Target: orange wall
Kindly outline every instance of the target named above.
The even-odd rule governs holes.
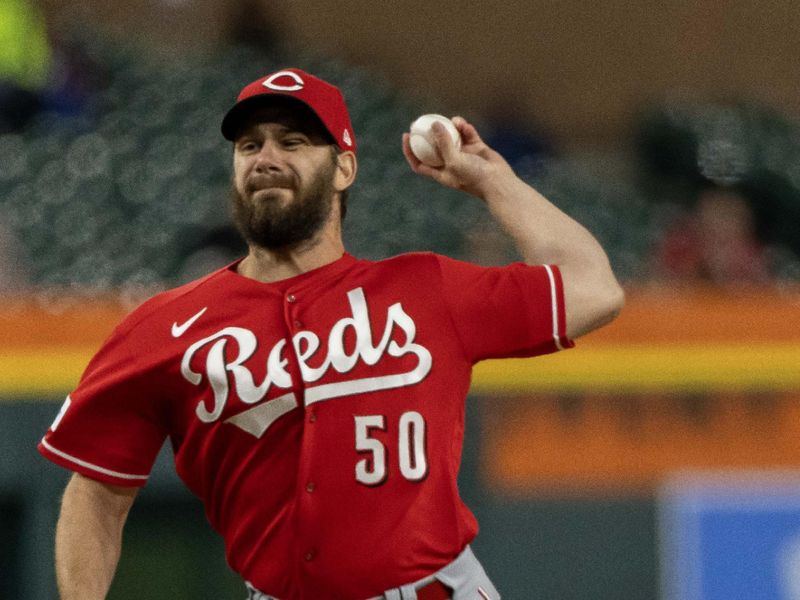
[[[613,324],[578,341],[576,349],[534,360],[489,361],[476,366],[473,388],[478,392],[523,393],[592,388],[635,391],[747,389],[782,391],[800,389],[800,291],[768,289],[741,291],[737,295],[697,289],[678,293],[665,290],[631,290],[621,316]],[[75,384],[86,362],[129,308],[116,299],[91,299],[51,295],[49,301],[42,297],[5,299],[0,306],[0,392],[68,391]]]
[[[483,446],[483,475],[492,489],[509,494],[562,495],[566,493],[649,494],[667,474],[677,470],[760,469],[800,469],[800,397],[799,391],[794,393],[729,392],[693,394],[670,393],[658,394],[594,393],[560,396],[495,397],[482,402]]]

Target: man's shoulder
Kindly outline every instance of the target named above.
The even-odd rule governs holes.
[[[225,292],[225,285],[222,281],[229,269],[229,265],[195,280],[161,292],[149,298],[132,311],[118,327],[129,331],[147,326],[151,324],[185,317],[185,309],[210,301]]]
[[[434,274],[440,274],[452,271],[473,270],[486,269],[481,265],[430,251],[419,251],[400,254],[384,259],[373,261],[361,261],[373,266],[393,271],[401,270],[406,267],[421,273],[427,271]],[[505,266],[510,267],[516,263]]]
[[[375,268],[394,269],[405,267],[415,267],[436,266],[442,257],[441,255],[428,251],[417,251],[399,254],[382,259],[372,260],[362,260],[361,262],[367,265]]]
[[[359,261],[363,268],[375,272],[382,277],[388,277],[405,282],[409,280],[418,285],[435,284],[442,281],[465,273],[469,274],[484,268],[478,265],[433,252],[429,251],[418,251],[405,253],[378,260],[365,260]]]

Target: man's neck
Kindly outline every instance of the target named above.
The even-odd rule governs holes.
[[[238,265],[237,270],[240,275],[265,283],[269,283],[290,278],[324,266],[337,260],[343,256],[345,250],[340,236],[327,236],[323,235],[298,247],[274,250],[252,245],[246,258]]]

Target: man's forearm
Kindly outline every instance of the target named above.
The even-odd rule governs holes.
[[[603,264],[607,262],[605,253],[595,238],[580,224],[564,213],[538,192],[516,176],[504,176],[487,189],[484,200],[495,218],[513,239],[524,260],[532,265],[550,263],[562,265],[576,262],[585,264],[586,260]]]
[[[56,532],[56,573],[61,600],[101,600],[105,598],[111,585],[121,552],[122,530],[135,494],[135,489],[118,488],[99,483],[76,474],[69,483],[65,492]]]

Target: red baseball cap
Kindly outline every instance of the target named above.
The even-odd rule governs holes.
[[[270,96],[280,96],[294,98],[307,106],[314,112],[342,150],[356,152],[356,143],[344,98],[339,88],[323,80],[296,68],[286,68],[260,78],[244,87],[239,94],[235,104],[224,117],[221,126],[222,135],[233,142],[239,126],[246,115]]]

